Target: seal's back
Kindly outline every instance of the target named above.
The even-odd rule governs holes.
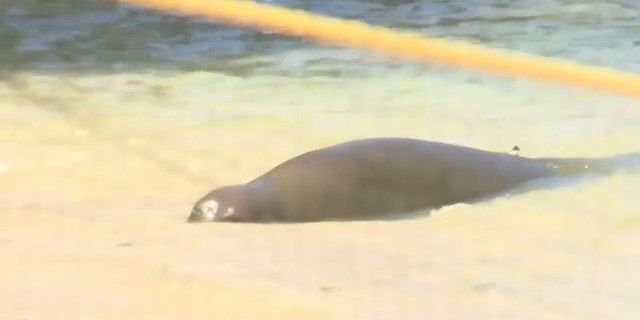
[[[531,180],[553,175],[553,171],[539,161],[513,155],[436,142],[405,138],[372,138],[346,142],[302,154],[282,163],[250,183],[269,183],[275,188],[287,216],[293,217],[300,216],[308,221],[317,218],[337,218],[374,216],[387,213],[413,211],[420,209],[435,208],[460,202],[471,201],[500,193]]]

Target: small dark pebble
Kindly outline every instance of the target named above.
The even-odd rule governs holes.
[[[477,283],[472,285],[470,289],[477,292],[486,292],[484,291],[500,292],[505,293],[510,292],[513,290],[509,287],[498,283]]]
[[[323,293],[331,293],[337,291],[340,289],[334,286],[324,285],[317,288]]]
[[[472,287],[471,288],[475,291],[484,291],[493,289],[497,286],[495,284],[489,283],[479,283],[472,285]]]
[[[509,154],[516,156],[520,156],[519,155],[521,149],[518,147],[520,146],[515,145],[509,152]]]
[[[115,245],[118,247],[129,247],[133,246],[133,242],[122,242]]]

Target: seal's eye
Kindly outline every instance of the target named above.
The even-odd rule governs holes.
[[[228,207],[225,211],[222,217],[223,218],[225,218],[231,216],[235,213],[235,209],[232,207]]]
[[[219,206],[218,202],[214,200],[210,200],[201,204],[200,208],[202,214],[202,218],[207,220],[211,220],[215,219]]]

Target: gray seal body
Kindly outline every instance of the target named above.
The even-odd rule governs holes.
[[[526,182],[556,175],[551,157],[543,160],[512,155],[508,153],[488,151],[462,146],[415,139],[390,137],[355,140],[304,153],[286,161],[246,184],[226,186],[213,190],[196,202],[187,222],[220,221],[249,222],[297,222],[329,220],[352,220],[378,218],[425,209],[435,209],[448,205],[475,201],[498,195]]]

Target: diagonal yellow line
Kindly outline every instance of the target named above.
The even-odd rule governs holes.
[[[572,62],[482,47],[454,41],[425,37],[417,34],[394,31],[390,29],[368,25],[364,23],[311,14],[301,10],[288,9],[246,0],[117,0],[121,2],[187,15],[203,17],[239,26],[256,29],[266,29],[285,34],[310,39],[322,43],[356,47],[412,59],[423,62],[435,62],[509,76],[543,80],[581,87],[604,90],[614,93],[640,97],[640,75],[601,67],[588,66]]]

